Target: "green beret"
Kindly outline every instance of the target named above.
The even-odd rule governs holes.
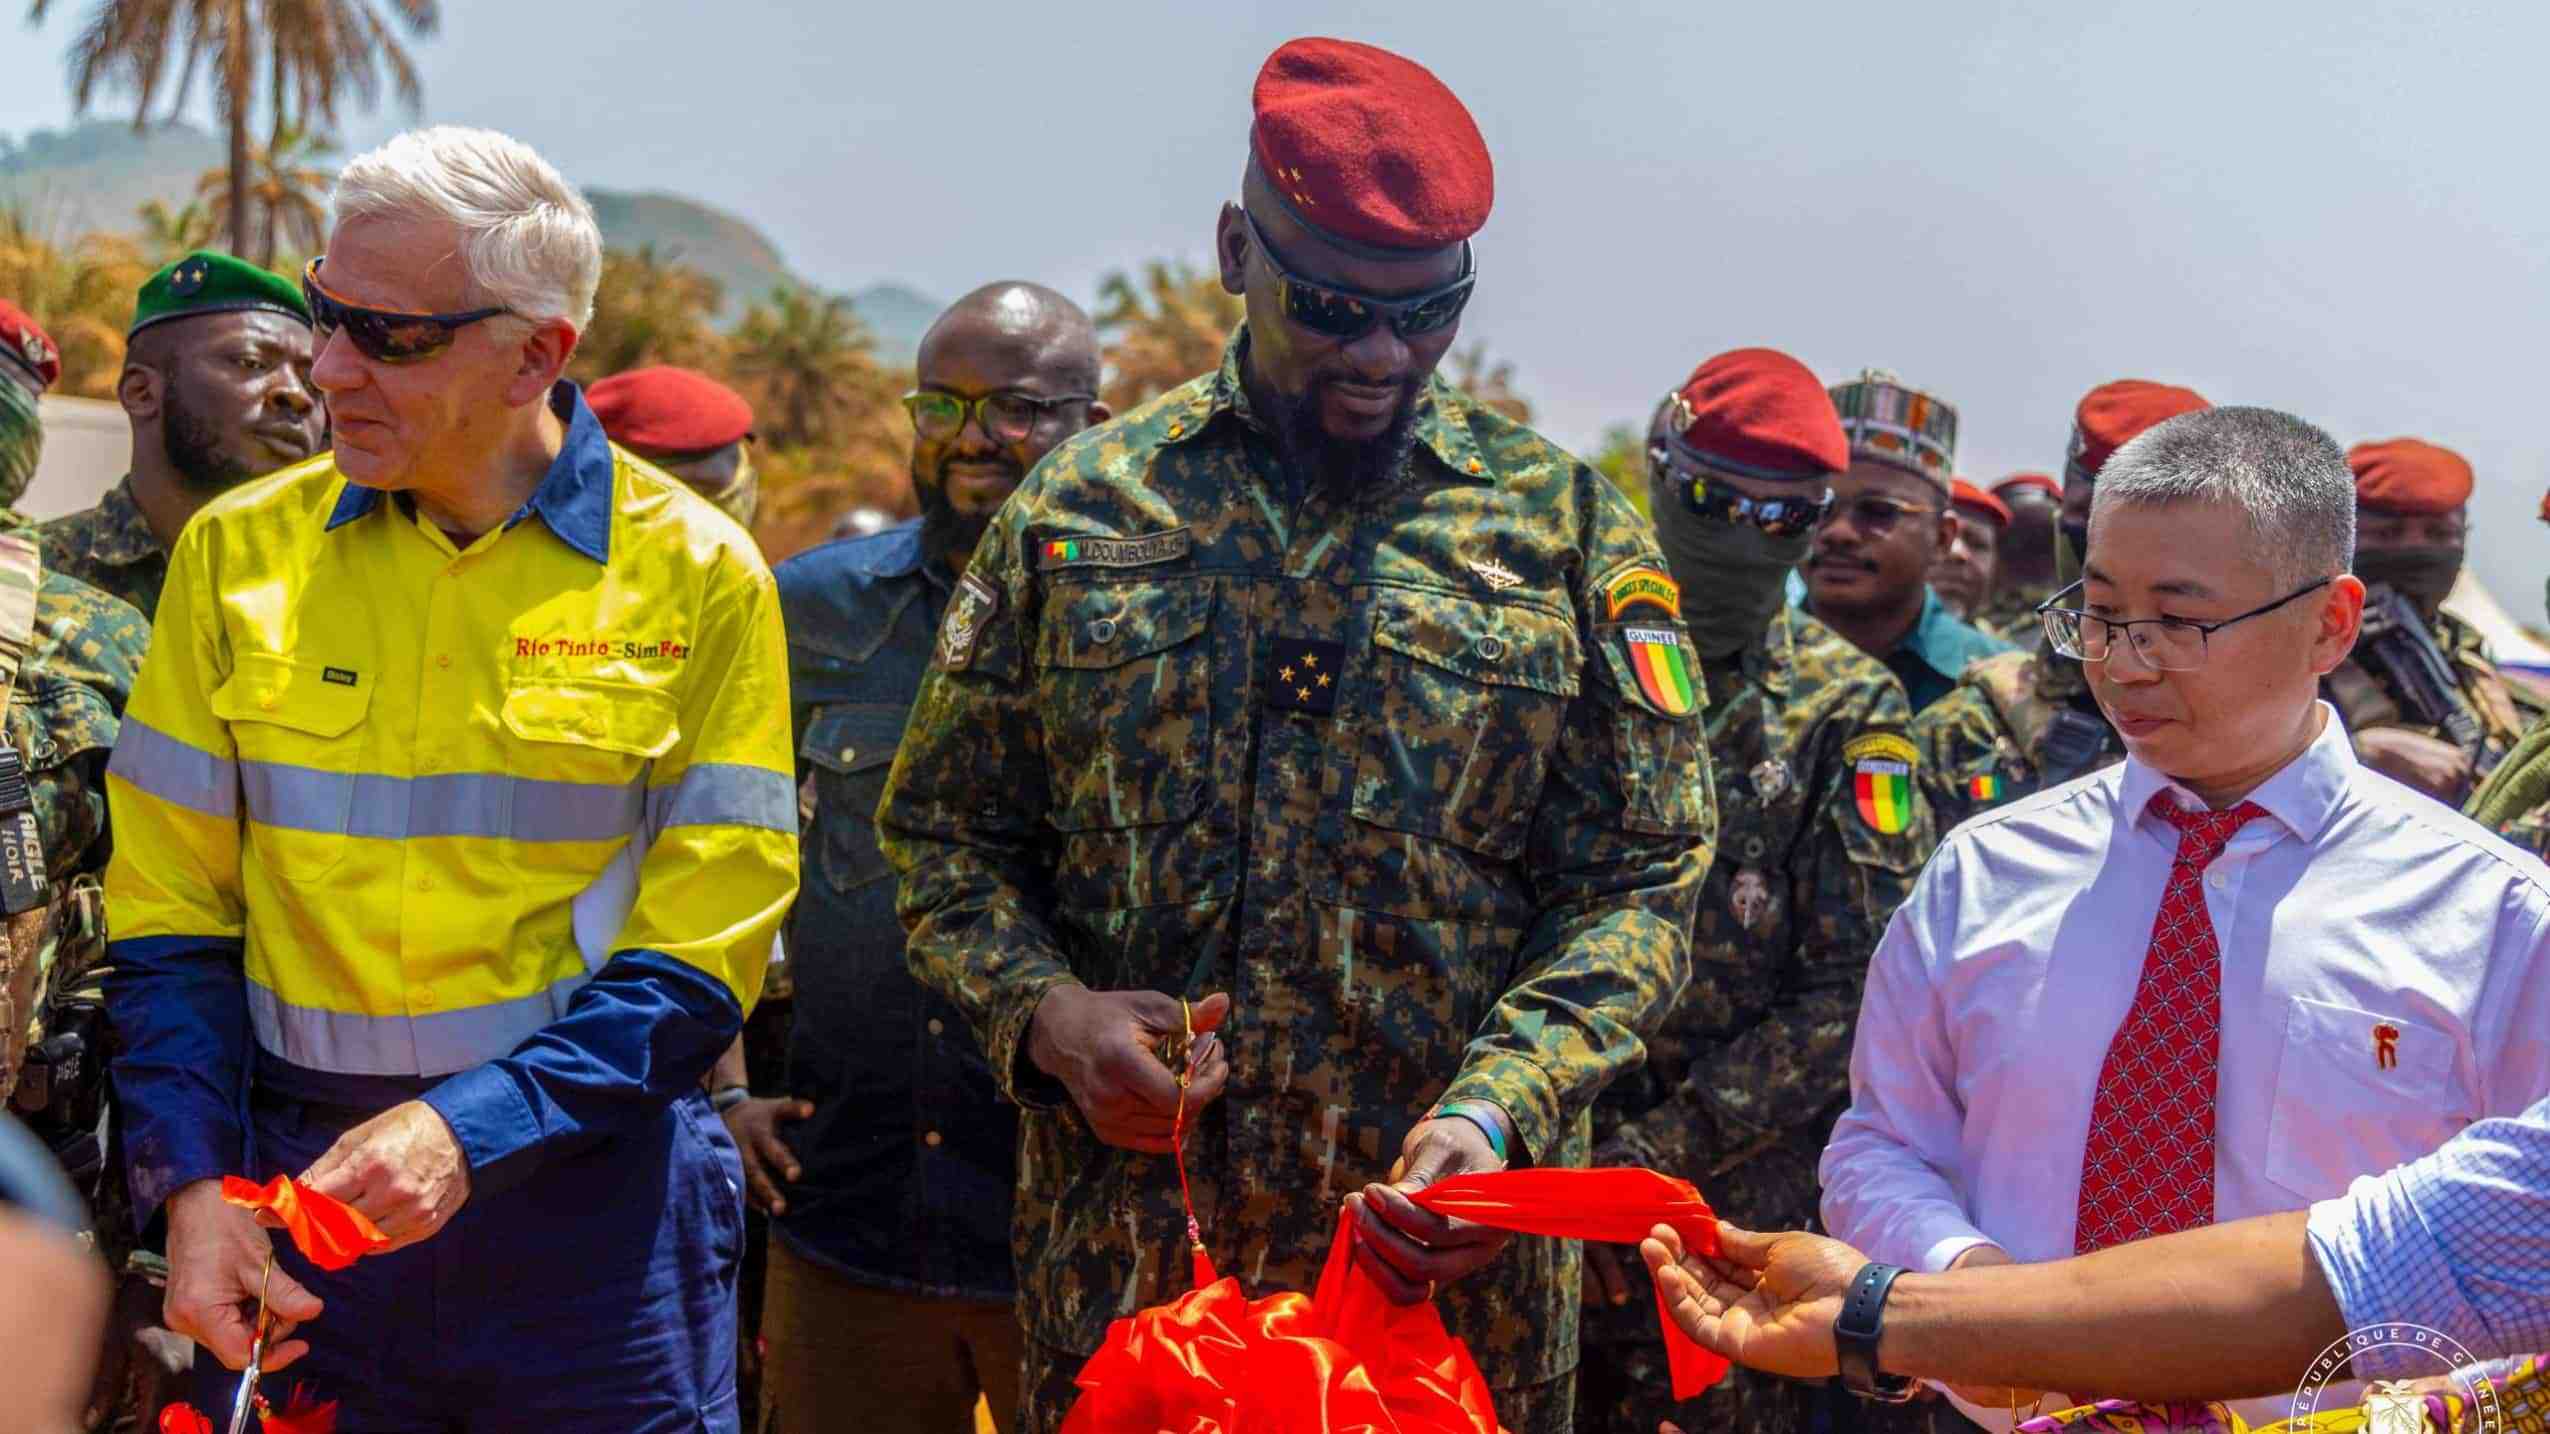
[[[260,310],[286,315],[307,326],[313,321],[298,286],[270,271],[228,255],[209,251],[196,251],[176,260],[150,277],[139,290],[135,315],[127,337],[161,322],[215,313]]]

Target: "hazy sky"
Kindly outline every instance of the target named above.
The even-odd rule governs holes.
[[[750,218],[811,278],[846,289],[889,278],[942,297],[1012,274],[1087,294],[1106,270],[1158,255],[1201,257],[1244,155],[1248,85],[1268,49],[1294,34],[1333,33],[1397,48],[1434,68],[1472,108],[1497,160],[1498,204],[1478,243],[1484,279],[1465,330],[1511,361],[1554,436],[1587,445],[1608,421],[1636,419],[1708,353],[1757,342],[1786,348],[1829,377],[1883,364],[1961,406],[1970,476],[2059,465],[2072,405],[2090,385],[2121,375],[2187,382],[2214,399],[2288,407],[2353,440],[2413,433],[2461,449],[2476,465],[2482,570],[2519,617],[2536,621],[2550,534],[2530,517],[2550,476],[2550,176],[2539,64],[2550,51],[2550,5],[2284,1],[1724,5],[1697,0],[1356,4],[791,4],[773,0],[446,0],[443,33],[419,46],[429,119],[487,124],[522,135],[583,182],[686,193]],[[86,0],[38,30],[0,20],[13,80],[54,67]],[[67,87],[34,82],[0,94],[0,132],[65,121]],[[394,110],[351,128],[358,145],[406,122]]]

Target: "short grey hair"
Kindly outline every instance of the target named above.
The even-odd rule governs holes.
[[[442,219],[460,230],[460,251],[470,284],[483,299],[534,321],[564,318],[581,331],[589,324],[602,265],[602,240],[593,211],[584,196],[527,145],[493,130],[437,125],[404,133],[347,163],[334,188],[333,206],[338,222],[360,217]]]
[[[2187,501],[2224,503],[2245,514],[2255,546],[2279,584],[2288,587],[2350,570],[2355,540],[2355,483],[2345,452],[2329,434],[2299,417],[2272,409],[2233,406],[2202,409],[2172,417],[2137,436],[2110,456],[2095,479],[2092,528],[2102,510],[2121,505],[2156,505]]]

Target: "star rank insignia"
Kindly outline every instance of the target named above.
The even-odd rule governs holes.
[[[1307,639],[1277,638],[1273,644],[1266,686],[1268,702],[1274,707],[1325,717],[1333,713],[1342,672],[1343,644]]]
[[[189,261],[171,274],[168,287],[171,293],[179,297],[190,296],[202,288],[209,275],[208,266],[201,261]]]

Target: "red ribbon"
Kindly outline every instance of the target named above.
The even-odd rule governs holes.
[[[1064,1426],[1064,1434],[1090,1434],[1126,1428],[1177,1430],[1184,1434],[1238,1434],[1239,1430],[1372,1431],[1376,1434],[1495,1434],[1499,1427],[1486,1385],[1467,1347],[1448,1333],[1433,1302],[1397,1306],[1352,1258],[1351,1214],[1342,1211],[1315,1294],[1282,1293],[1247,1301],[1235,1279],[1215,1278],[1209,1261],[1198,1255],[1199,1289],[1115,1323],[1076,1381],[1083,1393]],[[1522,1171],[1452,1177],[1409,1196],[1429,1211],[1516,1232],[1632,1244],[1658,1224],[1672,1225],[1692,1253],[1717,1254],[1716,1218],[1690,1183],[1642,1169]],[[1661,1291],[1657,1301],[1678,1399],[1696,1396],[1724,1374],[1727,1363],[1687,1338],[1665,1313]]]
[[[208,1417],[188,1404],[178,1403],[164,1407],[159,1415],[158,1426],[162,1434],[214,1434],[214,1426]]]
[[[261,1186],[241,1177],[223,1177],[222,1197],[234,1206],[271,1213],[282,1224],[301,1253],[324,1271],[341,1271],[361,1257],[385,1249],[391,1242],[366,1216],[341,1201],[315,1191],[287,1176],[278,1176]]]

